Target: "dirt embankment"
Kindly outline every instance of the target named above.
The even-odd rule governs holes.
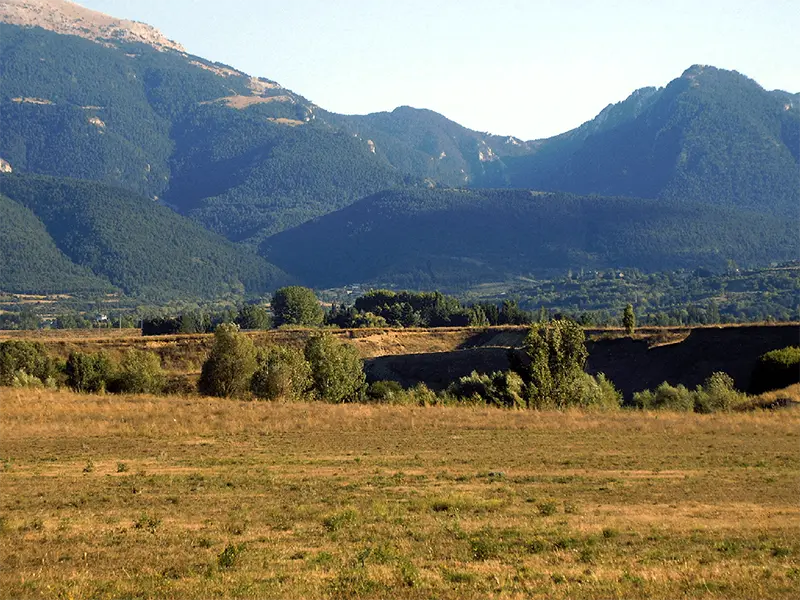
[[[604,372],[629,399],[635,391],[655,387],[664,381],[693,387],[701,383],[715,371],[723,371],[732,376],[738,389],[748,389],[752,371],[759,356],[768,351],[800,343],[800,326],[796,325],[705,327],[684,331],[660,331],[633,339],[617,335],[604,337],[600,332],[592,332],[588,343],[589,357],[587,370],[592,373]],[[509,368],[508,349],[520,346],[525,332],[509,330],[495,336],[488,330],[469,338],[460,350],[441,353],[385,356],[365,360],[368,380],[393,379],[407,386],[422,382],[434,389],[443,389],[453,380],[475,371],[486,373]],[[678,339],[672,343],[655,344],[661,339]]]

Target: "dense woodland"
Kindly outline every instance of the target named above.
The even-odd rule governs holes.
[[[572,269],[636,268],[652,271],[699,267],[724,268],[730,260],[747,267],[794,259],[799,255],[795,222],[783,218],[714,206],[623,198],[585,197],[561,193],[533,193],[526,190],[464,190],[416,188],[382,192],[329,215],[267,239],[261,251],[273,263],[315,287],[334,287],[356,282],[390,282],[414,288],[465,287],[483,282],[507,279],[519,274],[539,275]]]
[[[12,260],[0,264],[4,278],[4,286],[21,291],[42,291],[42,279],[48,282],[49,292],[71,292],[88,287],[98,290],[114,291],[112,285],[128,294],[157,299],[176,297],[228,296],[241,297],[247,292],[261,293],[285,281],[285,275],[254,254],[227,241],[165,207],[130,192],[92,182],[40,176],[18,176],[0,175],[0,197],[20,217],[15,224],[15,236],[25,238],[27,246],[13,246],[6,255]],[[64,267],[63,275],[46,280],[47,275],[55,267]],[[80,282],[72,282],[79,274],[84,276]],[[52,267],[39,267],[53,260]]]
[[[15,293],[125,294],[126,312],[138,304],[242,304],[292,281],[319,289],[347,285],[451,291],[461,295],[482,284],[531,280],[531,291],[514,291],[522,306],[572,312],[617,311],[620,303],[602,300],[606,292],[588,280],[565,282],[558,298],[546,286],[574,272],[620,270],[650,277],[636,310],[657,320],[692,321],[675,306],[708,302],[679,287],[667,291],[658,273],[704,269],[720,274],[732,263],[747,270],[795,259],[800,255],[796,226],[800,196],[800,104],[797,93],[769,92],[739,73],[695,65],[663,88],[642,88],[572,131],[544,140],[526,141],[469,130],[431,111],[402,107],[390,112],[355,117],[330,113],[289,90],[201,58],[124,42],[104,45],[43,30],[0,24],[0,156],[14,168],[14,175],[1,177],[0,291]],[[791,286],[751,301],[722,294],[714,301],[727,319],[788,318],[796,308],[786,298]],[[247,101],[237,109],[228,105],[231,96]]]

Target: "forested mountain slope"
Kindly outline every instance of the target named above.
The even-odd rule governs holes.
[[[229,242],[159,204],[130,192],[94,182],[49,177],[0,174],[0,193],[5,197],[0,207],[10,235],[2,242],[3,262],[7,265],[0,286],[4,291],[75,291],[97,283],[99,277],[130,294],[155,299],[178,296],[203,297],[263,293],[287,282],[286,275],[256,255]]]
[[[0,193],[0,277],[0,291],[22,293],[49,293],[103,291],[112,291],[113,287],[109,282],[94,275],[90,269],[74,264],[56,245],[42,222],[26,207]]]
[[[735,72],[696,65],[661,90],[648,90],[644,101],[613,127],[604,127],[587,135],[583,134],[596,120],[570,133],[545,141],[533,154],[507,160],[510,186],[575,192],[663,199],[747,208],[788,216],[797,216],[800,203],[800,114],[795,96],[781,92],[767,92],[755,82]],[[636,99],[632,96],[618,109]]]
[[[193,56],[149,26],[109,17],[60,0],[0,0],[0,159],[23,178],[3,180],[16,204],[3,201],[0,216],[30,232],[42,257],[54,250],[18,203],[38,217],[61,253],[83,269],[41,270],[41,289],[60,288],[64,280],[92,286],[107,280],[131,293],[227,294],[237,290],[264,290],[284,276],[241,245],[280,261],[282,267],[311,281],[358,281],[378,277],[404,277],[428,286],[442,277],[472,279],[551,268],[617,264],[645,269],[691,266],[733,259],[743,263],[768,262],[797,254],[797,238],[786,232],[800,217],[800,95],[783,91],[767,91],[740,73],[695,65],[664,88],[642,88],[577,128],[550,139],[528,141],[469,130],[432,111],[407,107],[363,116],[333,114],[269,79],[252,77],[229,66]],[[0,285],[37,287],[20,262]],[[144,239],[178,262],[172,267],[141,254]],[[73,209],[87,214],[47,213],[68,188]],[[79,244],[57,228],[85,226],[88,237]],[[162,244],[165,231],[174,231],[177,248]],[[187,260],[203,264],[194,276],[185,268]],[[497,188],[559,192],[543,196]],[[208,230],[237,243],[225,245]],[[447,187],[487,190],[460,193]],[[194,229],[175,212],[196,222]],[[589,200],[589,194],[616,198]],[[37,180],[31,174],[58,178]]]
[[[633,267],[648,270],[725,266],[729,259],[743,265],[795,258],[799,250],[795,222],[777,217],[713,206],[616,197],[585,196],[512,190],[406,189],[379,193],[339,211],[270,238],[261,248],[266,258],[311,285],[323,287],[355,282],[394,282],[413,287],[465,285],[556,269]]]
[[[480,140],[491,137],[468,131],[436,114],[434,129],[448,123],[471,143],[458,142],[471,157],[468,161],[445,143],[455,167],[438,171],[430,167],[432,155],[421,161],[403,129],[427,128],[425,111],[413,112],[414,118],[394,132],[383,136],[381,127],[355,127],[351,118],[327,113],[304,98],[267,79],[251,77],[232,68],[174,50],[157,49],[121,38],[98,43],[76,36],[0,23],[0,155],[15,171],[94,180],[121,186],[165,203],[233,241],[258,240],[391,186],[420,184],[425,177],[440,175],[449,182],[476,180],[485,170],[478,153],[489,156],[492,150]],[[507,145],[505,141],[492,138],[492,144]],[[436,160],[442,160],[436,146]]]

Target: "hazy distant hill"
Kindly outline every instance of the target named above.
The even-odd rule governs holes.
[[[635,267],[646,271],[703,266],[724,268],[729,259],[743,265],[796,258],[799,249],[795,221],[715,206],[615,197],[584,197],[563,193],[544,193],[516,190],[407,189],[380,193],[334,213],[269,238],[261,250],[270,261],[301,278],[306,284],[325,287],[357,282],[399,282],[409,286],[463,285],[555,269]]]
[[[0,243],[4,265],[0,272],[0,289],[7,291],[77,291],[88,288],[110,288],[109,281],[129,294],[161,299],[177,296],[204,297],[249,293],[262,293],[286,282],[289,278],[261,258],[229,242],[170,210],[136,194],[93,182],[41,176],[0,175],[0,193],[4,198],[0,204],[3,239]]]
[[[737,73],[704,66],[694,66],[661,90],[648,89],[644,98],[640,91],[623,103],[606,110],[626,112],[611,126],[600,117],[576,130],[546,141],[531,155],[508,160],[510,184],[517,187],[665,199],[750,208],[777,214],[797,216],[800,205],[800,178],[797,173],[800,156],[800,114],[796,95],[766,91],[753,81]],[[627,110],[633,101],[636,110]]]

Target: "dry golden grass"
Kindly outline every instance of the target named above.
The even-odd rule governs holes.
[[[800,575],[800,509],[797,504],[800,467],[800,410],[717,415],[653,413],[516,412],[482,408],[435,408],[247,402],[201,398],[88,396],[62,392],[0,389],[0,558],[0,598],[580,598],[794,598]]]

